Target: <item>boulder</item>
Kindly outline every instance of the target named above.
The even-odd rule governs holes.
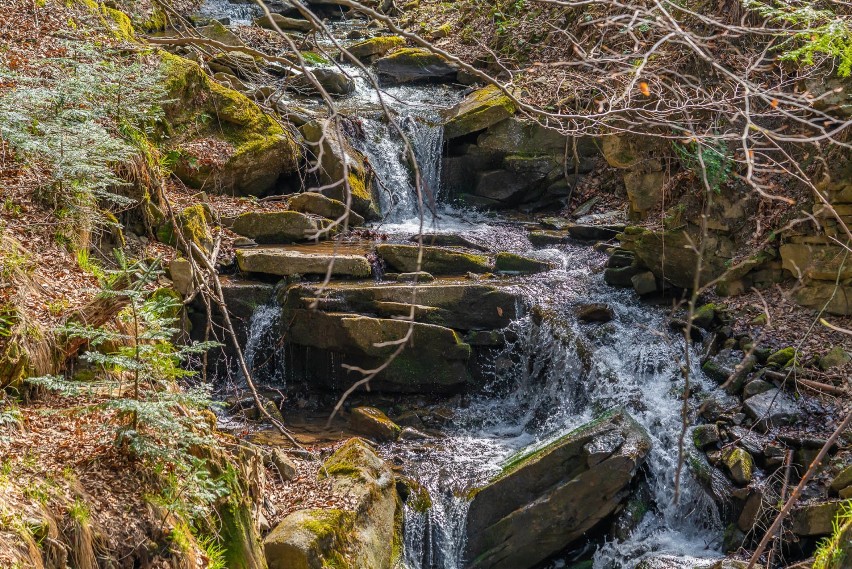
[[[487,250],[487,248],[477,243],[462,235],[454,233],[424,233],[421,235],[414,235],[409,240],[429,246],[433,246],[446,247],[446,246],[459,247],[483,251]]]
[[[374,407],[356,407],[351,410],[349,421],[351,428],[358,433],[382,442],[393,441],[397,439],[401,432],[401,427],[388,418],[382,411]]]
[[[425,82],[448,81],[453,79],[457,71],[456,67],[441,56],[421,48],[401,48],[377,60],[374,64],[374,68],[382,81],[389,83],[406,83]]]
[[[326,275],[330,265],[334,276],[344,276],[365,278],[370,276],[372,269],[366,257],[359,255],[350,255],[326,253],[307,253],[279,248],[258,248],[256,249],[240,249],[236,251],[237,264],[241,271],[249,273],[256,273],[279,276],[287,276],[313,274],[318,275]]]
[[[819,359],[819,366],[821,370],[825,371],[841,367],[852,361],[852,355],[840,346],[835,346]]]
[[[345,203],[335,199],[329,198],[318,192],[303,192],[292,197],[288,202],[288,208],[294,211],[317,215],[328,219],[335,220],[342,217],[348,213],[349,226],[360,226],[364,224],[364,218],[357,213],[347,208]]]
[[[273,467],[283,481],[288,481],[296,478],[298,471],[296,464],[281,448],[274,448],[267,454],[267,466]]]
[[[343,137],[338,137],[334,124],[327,119],[321,119],[304,124],[300,129],[308,149],[319,162],[319,182],[327,188],[321,192],[328,197],[346,203],[351,199],[351,208],[367,220],[377,219],[379,215],[378,202],[374,193],[371,177],[368,173],[364,156],[359,152]]]
[[[782,368],[787,367],[793,361],[796,356],[796,349],[793,347],[786,347],[776,351],[769,356],[766,362],[767,365]]]
[[[215,82],[195,62],[160,51],[168,102],[163,105],[168,138],[168,150],[176,152],[179,157],[174,167],[175,175],[190,187],[214,189],[218,192],[241,195],[259,195],[273,187],[281,175],[297,172],[301,153],[295,139],[244,95]],[[217,159],[211,162],[208,157],[211,144],[217,148]]]
[[[465,556],[467,567],[474,569],[514,569],[529,567],[564,549],[614,512],[627,494],[628,487],[650,449],[650,439],[641,426],[622,410],[614,410],[540,448],[522,452],[508,460],[502,472],[486,485],[473,491],[468,516]]]
[[[695,426],[692,431],[692,436],[694,444],[697,448],[701,450],[720,441],[720,433],[717,424],[706,424]]]
[[[407,345],[370,383],[373,390],[402,393],[436,392],[441,393],[455,391],[470,380],[466,365],[471,353],[471,346],[462,342],[458,334],[449,328],[421,323],[411,323],[400,320],[368,317],[343,313],[329,313],[313,310],[297,309],[287,312],[285,336],[289,344],[312,348],[311,357],[304,362],[306,380],[321,382],[333,389],[350,386],[353,381],[363,377],[360,373],[343,371],[341,365],[353,366],[369,370],[385,364],[398,347],[396,342],[409,335],[409,327],[413,326]],[[324,358],[313,349],[325,351],[330,357]]]
[[[435,275],[463,275],[469,272],[484,273],[490,271],[490,263],[488,257],[481,255],[436,247],[422,247],[423,252],[421,265],[418,267],[419,246],[411,245],[383,244],[377,246],[376,250],[378,255],[391,267],[401,272],[415,272],[419,270],[425,271]]]
[[[397,36],[378,36],[351,45],[346,49],[355,57],[362,60],[368,60],[375,57],[379,57],[384,55],[391,50],[405,45],[406,41],[403,37]]]
[[[393,567],[399,552],[402,509],[393,474],[389,467],[361,439],[351,439],[332,455],[320,470],[320,476],[330,478],[334,494],[344,496],[351,509],[317,509],[299,510],[287,516],[264,540],[264,552],[269,569],[323,569],[329,567],[358,567],[382,569]]]
[[[799,412],[798,407],[791,397],[784,392],[774,388],[746,399],[743,403],[745,412],[757,423],[758,427],[765,431],[774,426],[782,426],[790,424],[797,416]]]
[[[316,68],[308,71],[316,81],[328,94],[335,95],[347,95],[355,91],[356,85],[354,79],[345,73],[336,69],[330,68]],[[288,86],[296,90],[313,92],[318,91],[305,73],[288,82]]]
[[[723,461],[731,476],[732,480],[738,484],[743,485],[748,484],[751,480],[753,476],[754,466],[754,460],[750,453],[743,449],[739,448],[733,448],[723,456]]]
[[[237,234],[254,239],[257,243],[268,244],[280,244],[306,240],[312,238],[320,228],[316,219],[295,211],[275,211],[273,212],[249,212],[239,215],[234,221],[231,228]]]
[[[800,536],[807,536],[828,535],[832,533],[834,522],[838,515],[843,509],[844,501],[833,501],[809,504],[797,507],[791,513],[791,518],[793,523],[792,532]]]
[[[650,294],[657,291],[657,287],[656,278],[653,272],[649,271],[644,271],[631,276],[631,284],[636,293],[640,295],[640,296]]]
[[[568,231],[569,235],[575,239],[589,241],[605,241],[613,238],[625,229],[624,225],[597,225],[575,224],[570,224],[564,228]]]
[[[495,271],[503,273],[535,273],[542,272],[554,269],[555,265],[551,262],[541,260],[513,253],[501,252],[496,255],[495,260]]]
[[[830,484],[831,491],[838,492],[852,486],[852,465],[848,465],[836,475]]]
[[[630,265],[630,266],[606,268],[604,272],[604,282],[612,286],[626,288],[633,286],[632,278],[643,272],[642,269],[634,265]]]
[[[470,94],[452,108],[445,112],[444,117],[445,121],[444,130],[445,139],[449,140],[485,129],[510,117],[515,113],[516,107],[513,101],[501,90],[495,86],[489,85]]]
[[[559,245],[568,243],[571,236],[567,231],[541,230],[531,231],[528,236],[532,245],[539,247],[545,247],[553,245]]]
[[[773,384],[760,379],[756,379],[746,384],[743,390],[743,398],[746,399],[770,390],[774,388]]]
[[[176,258],[171,261],[168,266],[168,276],[172,279],[175,290],[183,296],[187,296],[192,289],[193,277],[191,264],[189,260],[182,258]]]
[[[303,19],[287,17],[273,12],[270,16],[263,16],[254,20],[254,24],[262,28],[270,30],[274,30],[276,26],[282,30],[296,31],[306,33],[315,29],[313,23],[307,20]]]
[[[492,330],[504,328],[518,317],[519,297],[506,289],[474,283],[444,283],[409,285],[402,284],[357,286],[330,284],[320,289],[317,285],[302,284],[288,288],[280,300],[285,310],[309,307],[315,303],[320,310],[346,311],[377,315],[386,318],[399,314],[400,307],[407,315],[413,299],[418,307],[429,309],[415,311],[415,319],[420,322],[461,330]]]

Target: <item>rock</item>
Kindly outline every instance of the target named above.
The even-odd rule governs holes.
[[[352,409],[349,419],[350,425],[355,432],[383,442],[396,440],[402,429],[392,421],[380,410],[374,407],[357,407]]]
[[[249,80],[253,74],[261,71],[260,61],[251,55],[242,51],[234,50],[233,51],[221,52],[217,53],[208,62],[208,66],[213,73],[221,72],[231,74],[237,77],[245,80]]]
[[[852,486],[852,465],[849,465],[840,472],[832,481],[830,487],[832,491],[839,492],[848,487]]]
[[[821,370],[825,371],[843,366],[852,360],[852,355],[840,346],[836,346],[819,359],[819,366]]]
[[[633,286],[632,279],[643,270],[634,265],[615,268],[606,268],[604,272],[604,280],[608,285],[626,288]]]
[[[452,108],[445,112],[444,137],[448,140],[485,129],[510,117],[515,113],[516,107],[513,101],[502,91],[493,85],[489,85],[470,94]]]
[[[428,50],[419,48],[401,48],[379,59],[374,64],[374,68],[382,81],[392,83],[403,83],[446,81],[453,79],[457,71],[456,67],[442,57]]]
[[[754,463],[753,457],[746,450],[738,448],[734,448],[723,456],[723,460],[732,478],[737,484],[744,485],[749,483],[753,477]]]
[[[692,433],[693,441],[696,447],[701,450],[720,441],[720,435],[718,427],[716,424],[705,424],[694,427]]]
[[[589,241],[594,241],[599,240],[603,241],[611,239],[624,230],[624,225],[597,225],[571,224],[566,228],[569,234],[575,239]]]
[[[543,448],[521,452],[508,460],[502,473],[483,487],[473,490],[468,516],[465,556],[467,567],[474,569],[513,569],[532,566],[570,545],[598,523],[614,512],[626,494],[626,490],[650,448],[650,440],[642,428],[622,410],[615,410],[561,437]]]
[[[359,255],[350,255],[326,253],[305,253],[279,248],[259,248],[255,249],[240,249],[236,251],[237,263],[241,271],[245,272],[281,276],[303,275],[307,274],[326,275],[331,264],[333,276],[347,276],[365,278],[370,276],[372,269],[365,256]]]
[[[771,389],[746,399],[743,403],[745,411],[758,425],[764,431],[774,426],[781,426],[790,424],[798,415],[798,405],[787,394],[777,389]]]
[[[347,50],[355,57],[362,60],[368,60],[374,57],[384,56],[389,50],[404,46],[406,42],[404,38],[399,36],[378,36],[359,42],[348,47]]]
[[[511,154],[526,155],[546,155],[559,157],[564,160],[566,146],[571,149],[572,140],[553,128],[548,128],[534,120],[522,116],[514,115],[514,106],[510,99],[504,95],[502,103],[505,110],[510,116],[490,124],[485,132],[478,136],[477,145],[485,150],[505,155]],[[598,155],[598,151],[591,139],[577,139],[578,154],[581,160],[580,164],[574,164],[571,151],[566,166],[572,173],[577,165],[580,173],[589,172],[591,165],[585,158]],[[489,96],[499,96],[500,91],[495,87],[486,87],[487,91],[481,90],[479,97],[469,96],[471,107],[475,107],[477,102]]]
[[[606,262],[606,268],[622,268],[631,266],[635,261],[635,255],[631,252],[621,249],[614,249]]]
[[[429,246],[456,247],[462,247],[486,252],[487,248],[474,242],[462,235],[454,233],[422,233],[422,240],[420,235],[414,235],[409,240]]]
[[[746,384],[743,390],[743,398],[746,399],[759,394],[771,390],[775,386],[761,379],[756,379]]]
[[[219,72],[214,74],[213,79],[219,83],[234,90],[244,93],[251,89],[242,81],[237,77],[229,73]]]
[[[766,365],[782,368],[787,367],[796,355],[796,351],[794,347],[786,347],[775,352],[768,357]]]
[[[546,247],[552,245],[568,244],[571,235],[566,231],[559,231],[545,230],[543,231],[531,231],[528,236],[532,245],[539,247]]]
[[[168,93],[164,107],[165,121],[176,135],[169,138],[168,149],[178,152],[180,157],[174,167],[174,172],[184,183],[195,188],[215,188],[218,192],[240,195],[259,195],[273,187],[281,175],[297,172],[301,151],[294,138],[289,134],[247,97],[210,79],[197,63],[163,52],[159,52],[163,61],[164,85]],[[218,160],[213,165],[195,149],[208,146],[211,139],[217,143]]]
[[[321,184],[328,187],[321,192],[328,197],[347,203],[349,197],[352,209],[368,220],[377,219],[379,215],[377,201],[364,156],[359,152],[344,138],[337,137],[337,131],[328,119],[310,121],[299,129],[303,136],[308,150],[320,162],[319,177]],[[340,183],[347,171],[346,184]]]
[[[385,363],[398,346],[394,342],[406,337],[412,325],[405,321],[302,309],[287,312],[285,336],[289,344],[312,348],[311,357],[306,359],[302,372],[307,380],[322,383],[334,389],[350,386],[353,380],[363,377],[359,373],[342,370],[341,365],[355,366],[364,369],[373,369]],[[401,393],[419,393],[424,392],[445,393],[455,391],[471,379],[466,364],[471,355],[471,347],[461,341],[457,333],[448,328],[415,322],[408,346],[398,355],[370,383],[372,390]],[[313,349],[328,351],[327,358]]]
[[[415,282],[426,283],[434,281],[435,277],[429,273],[422,271],[418,271],[420,272],[402,273],[398,274],[396,280],[399,282]]]
[[[535,273],[547,271],[555,268],[553,263],[532,258],[512,253],[504,252],[496,254],[495,261],[495,271],[505,273]]]
[[[299,510],[287,516],[264,540],[264,550],[269,569],[320,569],[333,566],[340,567],[390,568],[394,560],[394,546],[402,537],[396,533],[401,526],[401,503],[397,494],[393,472],[361,439],[351,439],[327,460],[320,472],[331,480],[334,493],[346,497],[346,503],[352,503],[352,509],[317,509]]]
[[[335,220],[342,217],[348,213],[349,226],[362,226],[365,221],[363,217],[354,211],[347,208],[345,203],[325,196],[317,192],[309,192],[299,193],[288,200],[288,208],[294,211],[317,215],[328,219]]]
[[[227,46],[234,47],[244,47],[244,44],[239,37],[219,22],[213,20],[210,24],[203,26],[196,27],[193,31],[202,37],[219,42]]]
[[[274,30],[276,26],[282,30],[286,30],[297,31],[306,33],[315,29],[313,23],[308,20],[288,17],[275,13],[270,16],[263,16],[254,20],[254,24],[262,28],[270,30]]]
[[[377,315],[383,318],[409,313],[411,300],[415,297],[418,308],[415,312],[415,321],[461,330],[492,330],[504,328],[517,318],[521,299],[515,294],[505,289],[474,283],[399,285],[336,286],[332,283],[321,289],[315,285],[302,284],[288,288],[281,302],[285,310],[307,308],[316,302],[319,309],[337,312],[346,311]]]
[[[613,317],[613,312],[612,308],[605,304],[595,303],[597,304],[590,304],[579,307],[577,314],[580,320],[588,322],[599,322],[603,323],[611,321]]]
[[[403,428],[398,437],[399,440],[415,441],[418,440],[427,440],[431,438],[430,436],[414,428],[410,427]]]
[[[699,307],[695,310],[692,319],[693,325],[708,331],[713,324],[716,318],[717,306],[711,303],[712,304],[706,304]]]
[[[347,95],[355,91],[356,85],[355,80],[344,72],[331,68],[315,68],[308,71],[322,88],[328,93],[332,95]],[[317,90],[308,77],[306,73],[294,78],[287,86],[297,90],[313,92]]]
[[[634,275],[630,279],[633,288],[639,296],[650,294],[657,291],[656,278],[652,272],[648,271],[644,271]]]
[[[464,341],[472,346],[495,347],[503,347],[506,343],[506,338],[504,332],[499,330],[491,330],[489,331],[472,331],[464,336]]]
[[[270,244],[279,244],[306,240],[315,235],[320,228],[315,219],[296,211],[275,211],[273,212],[249,212],[239,215],[234,221],[231,228],[237,234],[254,239],[257,243]]]
[[[277,472],[283,481],[288,481],[296,478],[298,470],[294,461],[288,457],[282,449],[274,448],[267,454],[267,465],[273,467]]]
[[[793,525],[792,530],[796,535],[803,536],[807,536],[828,535],[832,533],[834,521],[842,510],[844,505],[844,501],[830,501],[828,502],[810,504],[794,508],[791,514]]]
[[[258,243],[252,239],[245,237],[239,236],[234,239],[233,244],[234,248],[246,248],[257,247]]]
[[[421,270],[437,275],[463,275],[468,272],[483,273],[490,271],[489,259],[485,256],[435,247],[423,247],[423,256],[420,268],[417,262],[420,247],[411,245],[382,244],[376,247],[377,254],[390,266],[402,272],[414,272]]]
[[[183,296],[187,296],[192,289],[192,284],[193,280],[191,264],[189,260],[182,258],[176,258],[169,263],[168,269],[169,277],[172,279],[175,290]]]

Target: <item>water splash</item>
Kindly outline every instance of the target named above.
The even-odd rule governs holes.
[[[721,532],[715,505],[685,469],[679,504],[673,503],[673,482],[677,461],[677,441],[681,426],[679,390],[682,386],[683,347],[668,342],[662,333],[668,328],[663,311],[642,304],[630,293],[603,287],[593,269],[601,257],[587,249],[570,247],[562,251],[562,268],[527,279],[518,288],[538,308],[512,325],[509,336],[517,338],[493,359],[491,377],[482,394],[466,407],[458,408],[452,424],[446,430],[449,437],[434,446],[406,446],[403,453],[411,474],[429,489],[436,507],[426,516],[409,512],[405,520],[414,526],[406,534],[406,561],[411,569],[455,569],[461,566],[464,530],[446,521],[467,511],[459,498],[494,475],[508,456],[531,444],[543,444],[587,421],[606,408],[623,405],[649,433],[653,446],[647,460],[647,484],[653,506],[625,541],[605,543],[594,555],[595,568],[633,567],[649,555],[667,554],[682,557],[715,557],[718,544],[706,542]],[[606,302],[614,311],[614,320],[605,324],[583,324],[574,315],[578,303]],[[697,388],[708,388],[697,366],[692,371]],[[436,533],[435,527],[451,529]]]

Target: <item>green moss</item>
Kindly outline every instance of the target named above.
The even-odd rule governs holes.
[[[490,85],[470,94],[451,111],[451,115],[445,126],[445,137],[454,138],[484,129],[513,115],[516,111],[515,102],[496,86]]]
[[[213,240],[208,223],[210,218],[209,213],[203,204],[199,203],[186,208],[175,217],[184,239],[189,243],[193,243],[203,250],[212,250]],[[178,242],[172,222],[166,222],[157,229],[156,236],[160,242],[173,246],[177,246]]]
[[[383,54],[395,48],[405,46],[405,39],[399,36],[377,36],[354,44],[346,49],[354,56],[360,58],[364,58]]]
[[[149,32],[153,32],[162,31],[169,27],[169,18],[165,11],[158,7],[154,7],[150,16],[139,25],[142,31]]]
[[[94,0],[79,0],[95,14],[98,15],[104,25],[112,31],[112,35],[117,39],[125,41],[135,41],[135,32],[131,20],[124,12],[107,6]]]
[[[302,51],[301,54],[303,59],[308,63],[315,65],[328,65],[332,62],[315,52],[311,51]]]
[[[794,347],[788,347],[778,350],[768,357],[766,364],[769,365],[779,367],[786,367],[792,363],[796,356],[796,351]]]
[[[834,527],[832,535],[822,540],[817,549],[812,569],[841,569],[849,566],[849,562],[852,561],[852,500],[846,500],[833,523]]]

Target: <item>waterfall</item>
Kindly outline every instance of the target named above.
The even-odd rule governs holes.
[[[274,302],[257,307],[251,317],[248,329],[248,335],[244,350],[246,364],[255,381],[260,383],[280,385],[284,383],[285,375],[284,364],[285,360],[280,339],[280,320],[281,308]],[[243,383],[246,379],[239,372],[239,378]]]
[[[668,329],[664,311],[641,304],[632,293],[601,286],[598,275],[591,274],[598,255],[590,250],[571,247],[563,254],[563,269],[539,275],[522,284],[526,297],[539,306],[511,326],[508,336],[516,339],[494,357],[491,378],[480,395],[465,408],[458,408],[446,438],[430,448],[410,444],[402,453],[411,466],[409,473],[430,490],[434,506],[429,514],[406,512],[406,559],[409,569],[455,569],[461,566],[467,492],[500,471],[501,462],[518,450],[532,444],[543,444],[588,421],[604,409],[622,405],[649,433],[653,446],[646,463],[647,485],[652,507],[624,542],[606,542],[594,555],[595,568],[633,567],[649,554],[670,554],[681,557],[716,557],[719,543],[705,543],[706,537],[721,534],[717,508],[684,466],[679,504],[673,503],[673,482],[678,460],[677,442],[681,427],[679,390],[682,386],[683,346],[670,343],[659,333]],[[605,302],[614,310],[614,320],[605,324],[581,324],[574,315],[577,304]],[[710,389],[693,358],[692,381],[698,389]]]

